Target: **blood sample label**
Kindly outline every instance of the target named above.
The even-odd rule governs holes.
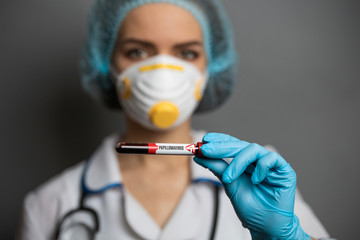
[[[156,143],[156,144],[158,147],[155,154],[175,154],[190,155],[194,154],[195,150],[195,145],[193,144],[190,145],[186,144],[174,144],[160,143]]]

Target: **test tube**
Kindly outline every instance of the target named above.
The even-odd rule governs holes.
[[[195,155],[198,157],[202,157],[201,151],[202,141],[195,144],[189,144],[167,143],[135,143],[119,142],[116,147],[116,151],[119,153],[132,154],[145,154],[168,155]]]

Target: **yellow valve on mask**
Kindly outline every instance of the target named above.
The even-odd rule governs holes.
[[[175,122],[178,119],[179,113],[177,106],[170,102],[164,101],[158,103],[151,108],[149,112],[149,116],[150,120],[155,126],[159,128],[164,129],[171,127]]]

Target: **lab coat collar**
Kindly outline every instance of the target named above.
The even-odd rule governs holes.
[[[116,155],[115,147],[119,138],[119,134],[113,134],[105,139],[100,146],[87,162],[82,179],[82,187],[86,194],[100,193],[114,187],[122,187],[122,179]],[[193,161],[191,161],[191,171],[192,183],[206,182],[220,186],[221,184],[218,178],[207,169],[200,166]],[[193,131],[192,132],[194,142],[199,142],[206,133],[203,131]]]
[[[202,225],[201,216],[201,207],[196,192],[192,186],[187,188],[172,214],[162,230],[140,203],[124,188],[124,208],[125,218],[128,224],[132,229],[135,232],[143,239],[151,240],[162,239],[196,239],[200,232],[199,231]]]
[[[115,149],[115,145],[118,139],[118,135],[111,135],[104,140],[100,146],[90,158],[86,163],[85,169],[83,173],[82,180],[82,185],[83,191],[87,194],[101,193],[111,188],[118,187],[122,187],[122,179],[120,173],[117,159]]]
[[[187,188],[173,213],[172,214],[161,233],[161,239],[198,239],[201,230],[203,225],[201,217],[203,216],[201,211],[202,209],[200,205],[201,203],[198,198],[196,191],[193,187]]]
[[[201,208],[198,205],[190,204],[195,202],[196,194],[193,187],[197,184],[206,183],[221,185],[218,179],[208,170],[191,161],[191,173],[193,186],[187,189],[183,197],[169,221],[163,230],[157,225],[138,202],[134,199],[128,199],[133,198],[130,193],[124,194],[124,205],[125,217],[133,231],[147,239],[168,239],[174,236],[181,237],[180,239],[194,239],[198,235],[201,221],[198,216],[202,215],[197,211]],[[115,150],[116,143],[119,139],[118,134],[107,137],[87,162],[82,179],[82,186],[85,194],[90,194],[101,193],[111,188],[118,187],[122,188],[122,180]],[[194,143],[200,141],[205,132],[193,132]],[[145,223],[139,225],[139,222]],[[173,217],[176,215],[181,217]],[[183,219],[187,219],[186,223]]]

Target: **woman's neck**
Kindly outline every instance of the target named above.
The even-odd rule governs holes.
[[[164,131],[154,131],[146,128],[138,124],[130,119],[127,119],[127,130],[123,136],[121,141],[134,142],[152,142],[157,143],[155,142],[162,143],[187,143],[192,142],[191,129],[191,121],[190,119],[185,122],[177,127],[173,129]]]

